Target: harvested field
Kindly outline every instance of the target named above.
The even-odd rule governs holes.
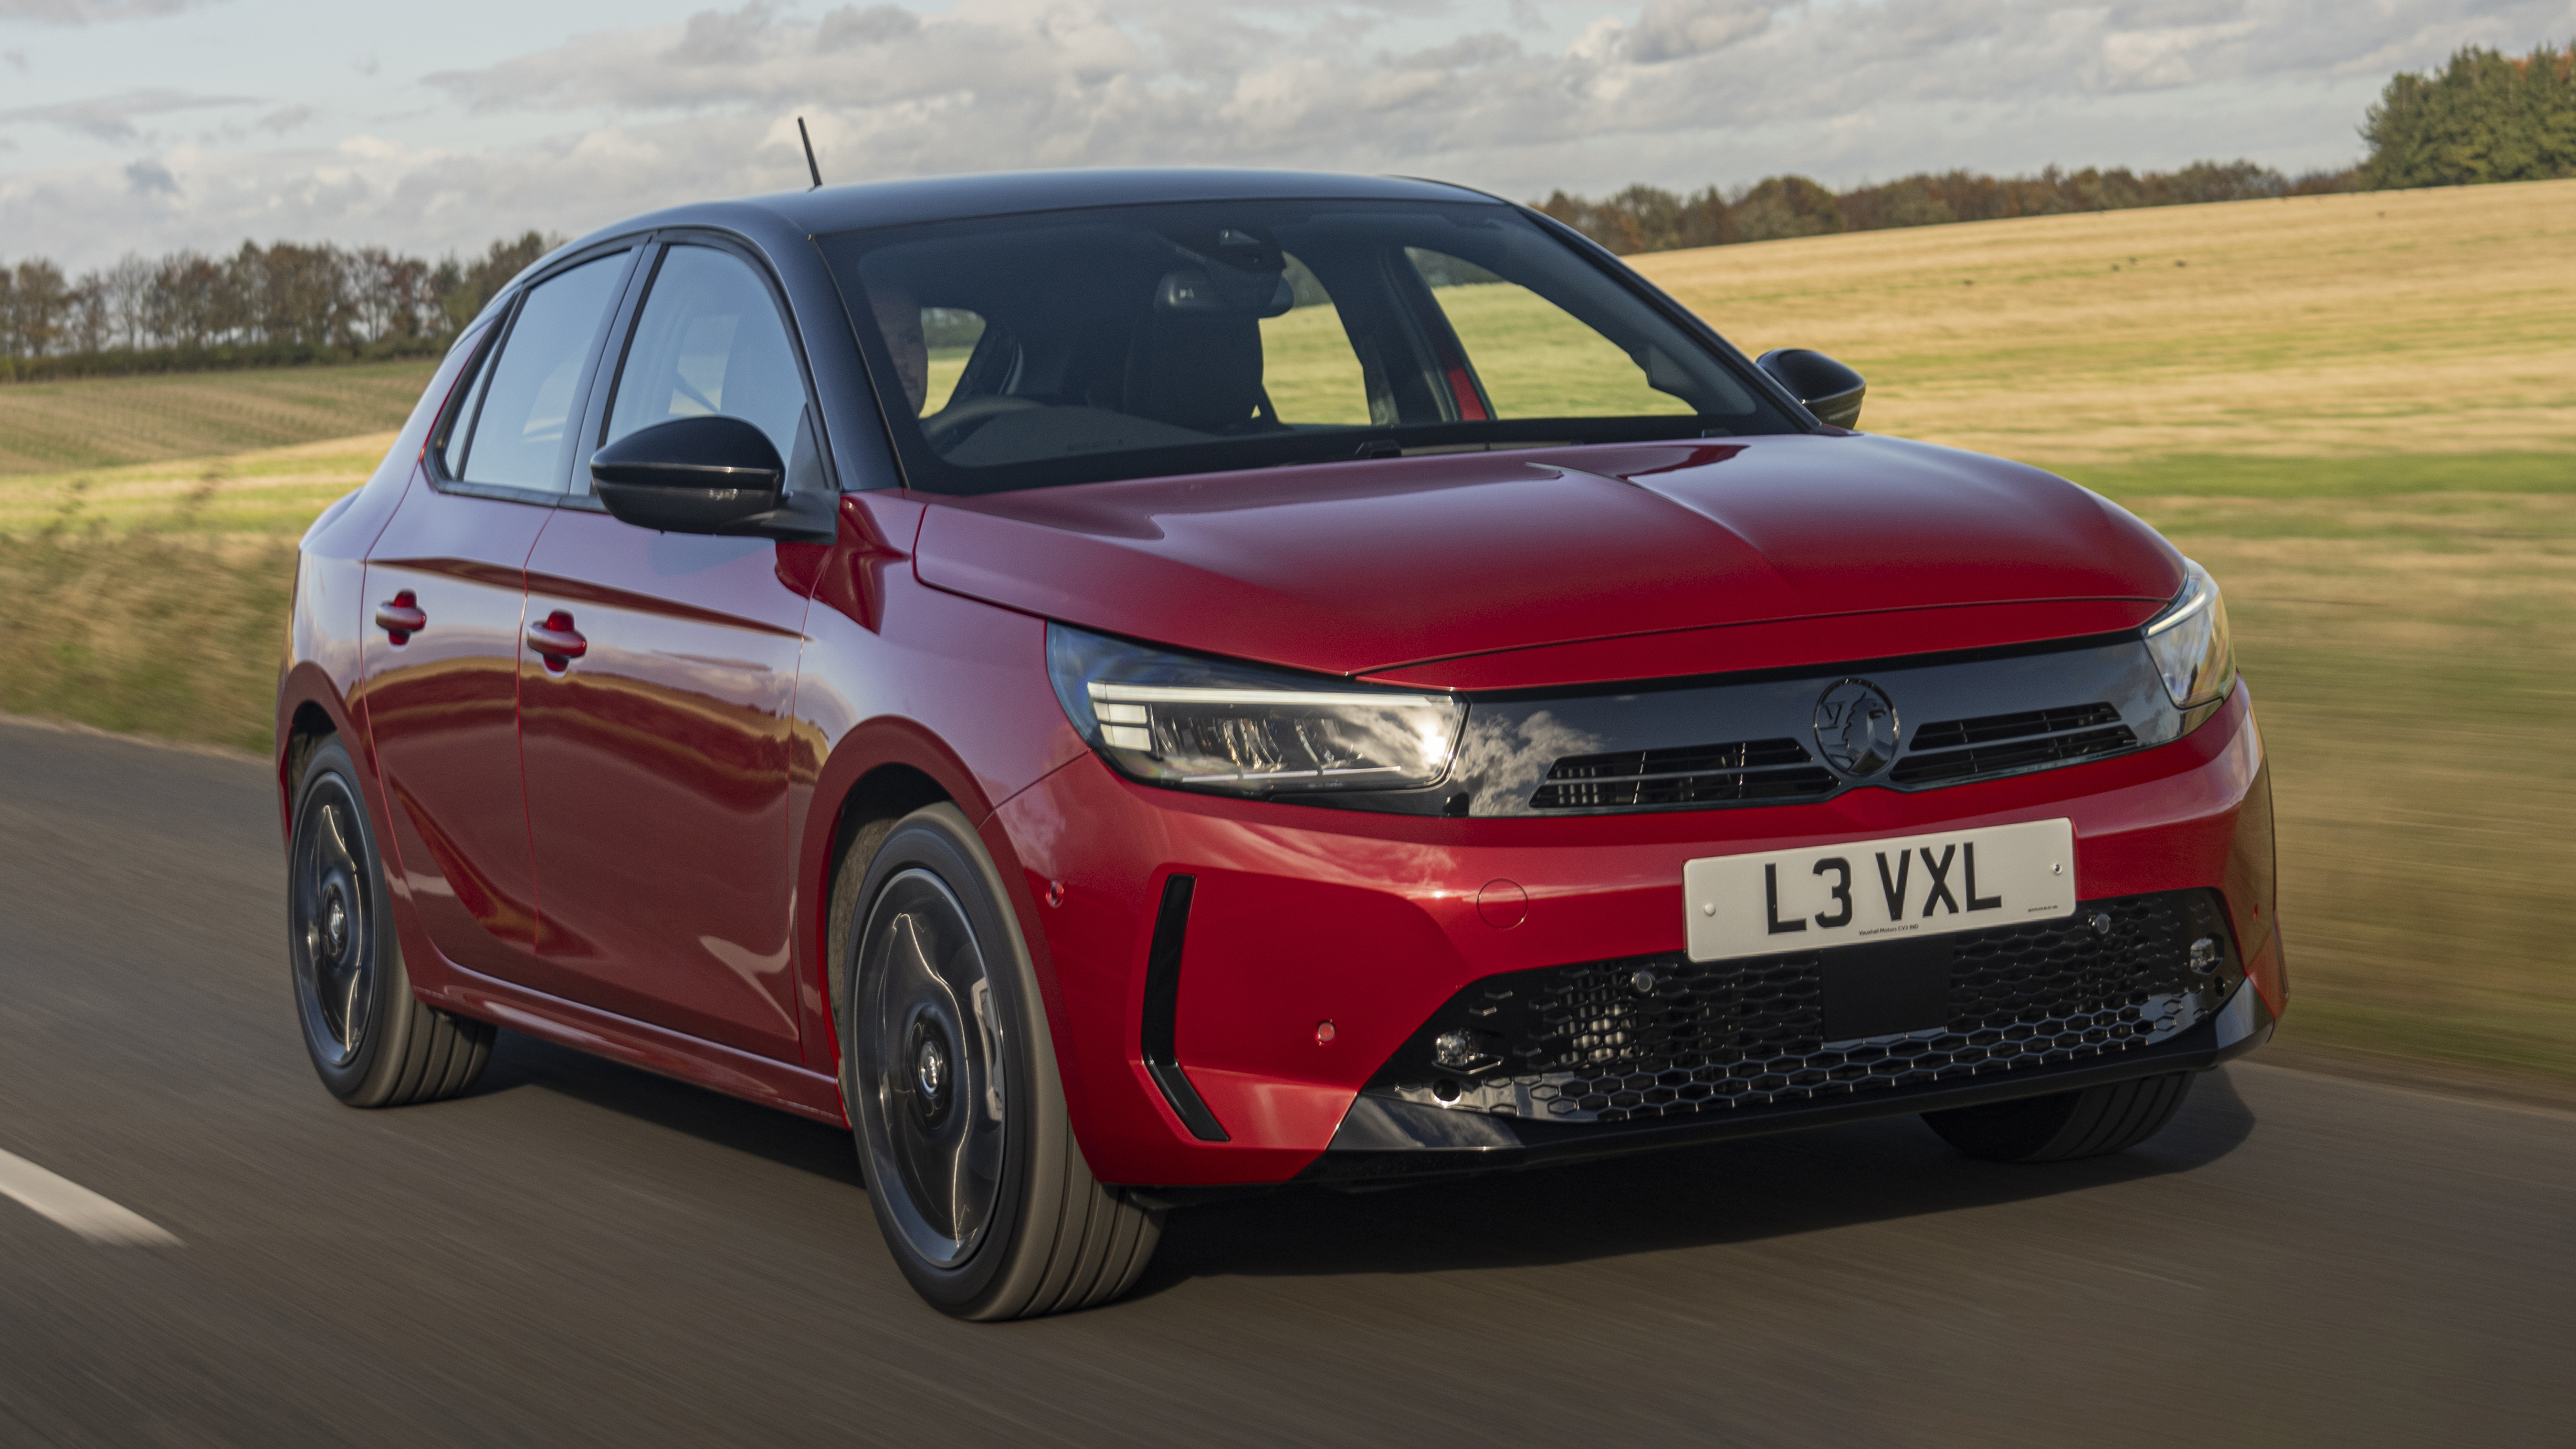
[[[297,445],[399,429],[436,367],[434,360],[23,383],[0,385],[0,475],[55,473]]]
[[[1633,263],[1750,353],[1796,345],[1832,353],[1869,378],[1868,427],[2056,465],[2200,454],[2300,457],[2576,449],[2576,180],[2120,211],[1885,231],[1640,256]]]

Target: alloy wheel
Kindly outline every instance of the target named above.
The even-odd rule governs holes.
[[[378,977],[373,891],[356,801],[340,775],[324,774],[313,782],[298,817],[290,883],[291,937],[296,992],[306,1033],[318,1058],[334,1068],[348,1066],[363,1049]]]
[[[984,958],[962,906],[944,881],[917,867],[888,880],[870,915],[858,965],[862,987],[856,1018],[860,1107],[873,1168],[872,1181],[909,1246],[926,1262],[946,1269],[972,1258],[993,1222],[1005,1167],[1006,1119],[1001,1034]]]

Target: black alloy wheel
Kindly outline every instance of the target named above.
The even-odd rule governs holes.
[[[951,1270],[975,1254],[992,1225],[1006,1161],[1008,1074],[985,959],[961,903],[937,875],[915,866],[893,877],[880,892],[861,947],[857,1042],[862,1063],[860,1104],[881,1176],[890,1183],[883,1202],[913,1252],[928,1264]]]
[[[415,1000],[386,901],[385,875],[374,832],[358,783],[360,776],[344,747],[333,737],[317,744],[303,762],[289,844],[289,954],[291,982],[304,1042],[317,1073],[334,1096],[354,1107],[394,1106],[454,1096],[469,1087],[489,1059],[495,1028],[433,1008]]]
[[[1108,1302],[1132,1287],[1158,1243],[1161,1213],[1094,1179],[1072,1133],[1034,972],[998,873],[964,814],[945,802],[857,830],[836,874],[828,928],[843,1093],[880,1230],[905,1277],[928,1303],[955,1317],[988,1321],[1061,1312]]]
[[[379,975],[374,928],[378,897],[372,886],[357,802],[344,775],[327,771],[311,779],[296,822],[291,870],[292,958],[297,999],[308,1045],[318,1067],[344,1071],[364,1048]]]

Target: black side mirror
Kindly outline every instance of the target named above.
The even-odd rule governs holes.
[[[1821,422],[1845,429],[1856,427],[1866,392],[1865,380],[1855,371],[1820,352],[1802,349],[1775,349],[1757,358],[1757,365],[1792,394]]]
[[[679,419],[639,430],[597,451],[590,465],[597,497],[611,514],[624,522],[663,531],[695,533],[762,532],[759,522],[780,508],[785,467],[774,445],[759,428],[739,418],[718,415]]]

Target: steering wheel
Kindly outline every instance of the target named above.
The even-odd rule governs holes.
[[[973,426],[1000,414],[1041,408],[1045,405],[1029,398],[996,394],[969,398],[954,403],[922,420],[921,425],[925,439],[935,448],[943,452]]]

